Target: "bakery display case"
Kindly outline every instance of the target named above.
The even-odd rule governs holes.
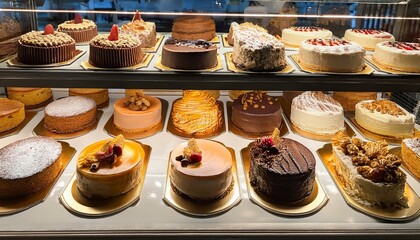
[[[332,137],[303,132],[292,123],[290,100],[301,91],[322,91],[340,102],[347,111],[347,105],[339,100],[341,91],[352,91],[366,99],[383,98],[392,100],[415,113],[420,85],[420,73],[377,66],[373,60],[373,48],[362,52],[363,67],[353,72],[333,72],[310,69],[299,59],[299,47],[289,43],[283,30],[297,25],[297,32],[310,32],[329,31],[333,39],[310,42],[313,46],[342,45],[347,49],[354,49],[351,42],[343,39],[347,29],[363,29],[364,34],[383,34],[377,30],[389,32],[399,43],[392,47],[415,52],[412,59],[418,59],[420,48],[404,42],[420,43],[420,2],[416,0],[404,1],[395,0],[323,1],[246,1],[242,0],[178,1],[153,0],[149,1],[48,1],[0,1],[0,98],[15,97],[28,101],[25,120],[16,128],[0,133],[0,147],[36,135],[53,137],[62,144],[66,162],[54,182],[41,193],[17,201],[0,200],[0,238],[144,238],[222,238],[307,239],[311,238],[378,239],[417,239],[420,235],[420,181],[404,167],[402,171],[407,175],[405,189],[408,207],[394,212],[365,206],[348,196],[328,162],[332,157]],[[269,134],[251,134],[232,124],[233,104],[231,90],[251,90],[266,91],[280,103],[282,121],[276,124],[279,136],[292,139],[303,154],[313,154],[316,167],[312,171],[313,191],[303,201],[290,204],[274,204],[254,190],[250,181],[251,148],[255,139]],[[145,158],[138,186],[129,192],[118,196],[109,201],[88,199],[77,190],[79,156],[97,142],[120,135],[133,140],[126,146],[134,152],[142,151]],[[191,137],[207,139],[197,141],[219,150],[214,151],[233,159],[228,190],[215,202],[196,202],[184,197],[182,191],[171,185],[171,166],[191,158],[181,155],[182,159],[174,160],[174,155],[184,154],[181,149]],[[97,101],[96,121],[81,133],[50,133],[45,127],[46,105],[55,100],[72,95],[92,94],[89,88],[110,96]],[[186,114],[205,115],[200,107],[188,102],[189,97],[205,102],[205,106],[222,114],[218,128],[202,135],[185,132],[179,126]],[[39,64],[40,59],[51,60],[45,52],[35,52],[31,38],[34,29],[44,36],[69,31],[72,38],[61,37],[56,46],[74,44],[70,56],[64,60]],[[247,51],[263,56],[250,65],[237,63],[238,47],[229,45],[229,34],[235,26],[247,21],[255,29],[233,39],[258,45],[258,41],[273,43],[267,52]],[[141,134],[124,132],[124,128],[140,128],[148,122],[127,125],[122,110],[125,105],[146,110],[151,103],[159,103],[159,111],[150,108],[156,123]],[[355,121],[354,109],[345,113],[345,119],[340,129],[363,140],[381,140],[381,136],[364,131]],[[130,31],[145,31],[134,35],[141,40],[127,40],[118,56],[102,51],[109,42],[124,40]],[[90,42],[83,38],[78,42],[71,32],[74,22],[82,23],[91,35],[101,34]],[[124,89],[144,89],[144,93],[155,98],[143,98],[142,93],[123,103]],[[401,138],[388,136],[390,153],[400,154]],[[196,128],[211,128],[213,123],[208,116],[193,123]],[[191,48],[188,56],[177,62],[176,50],[179,46]],[[353,67],[356,60],[332,60],[333,66]],[[207,90],[217,97],[208,100],[206,95],[181,91],[186,90]],[[254,108],[268,109],[270,98],[261,106],[254,101],[259,92],[248,103]],[[174,116],[180,105],[187,105],[188,112]],[[40,88],[33,96],[20,88]],[[44,98],[41,104],[31,105],[31,99],[37,99],[41,94]],[[189,40],[193,34],[200,34],[199,40]],[[120,126],[115,125],[116,117],[121,119]],[[0,100],[0,109],[8,104]],[[135,21],[140,22],[141,29],[136,28]],[[417,123],[413,134],[418,137]],[[419,64],[408,61],[406,66]],[[70,20],[69,26],[60,25]]]

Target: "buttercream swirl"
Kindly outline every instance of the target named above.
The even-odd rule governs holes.
[[[74,44],[75,40],[67,34],[65,33],[60,32],[56,32],[53,34],[43,34],[43,31],[33,31],[26,34],[22,35],[19,41],[21,44],[28,45],[47,47],[54,46],[60,46],[66,44]]]
[[[108,40],[108,34],[100,34],[91,40],[90,44],[93,45],[105,47],[114,48],[132,48],[140,45],[141,43],[139,40],[129,35],[125,34],[119,34],[118,39],[119,40],[112,41]]]
[[[58,31],[65,30],[79,30],[96,28],[96,24],[92,21],[87,19],[83,19],[83,23],[74,23],[74,20],[68,20],[61,24],[59,24],[57,29]]]

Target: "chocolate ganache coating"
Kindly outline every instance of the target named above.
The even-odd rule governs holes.
[[[251,184],[255,190],[273,202],[295,202],[303,199],[311,194],[314,186],[315,176],[315,159],[311,151],[300,143],[290,139],[282,138],[276,143],[270,138],[263,138],[257,140],[250,150],[251,162],[249,175]],[[272,144],[266,144],[267,139],[271,139]]]
[[[183,40],[179,41],[173,38],[170,38],[166,40],[162,50],[162,65],[175,69],[192,70],[208,69],[217,66],[217,47],[213,44],[207,41],[203,40]]]

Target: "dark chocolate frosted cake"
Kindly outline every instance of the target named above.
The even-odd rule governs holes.
[[[251,162],[249,175],[251,184],[256,191],[264,196],[268,199],[274,202],[295,202],[303,199],[311,194],[314,186],[315,176],[315,159],[310,150],[298,142],[285,138],[278,137],[278,128],[273,132],[273,136],[257,139],[250,150]]]
[[[272,132],[275,128],[279,128],[281,124],[282,120],[281,113],[281,106],[274,98],[269,96],[265,93],[261,92],[251,92],[240,95],[233,103],[232,108],[232,122],[236,127],[245,132],[261,134],[268,134]]]

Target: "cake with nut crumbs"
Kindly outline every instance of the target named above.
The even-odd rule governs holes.
[[[96,24],[92,21],[87,19],[82,19],[81,15],[79,14],[75,14],[75,18],[72,20],[65,21],[64,23],[58,25],[57,31],[66,33],[72,37],[76,42],[77,43],[83,43],[88,42],[93,38],[98,35],[98,32]]]
[[[123,33],[131,35],[137,38],[141,41],[141,47],[144,48],[149,48],[154,47],[157,41],[156,36],[156,24],[153,22],[147,22],[142,19],[140,14],[137,10],[131,22],[124,24],[121,28]]]

